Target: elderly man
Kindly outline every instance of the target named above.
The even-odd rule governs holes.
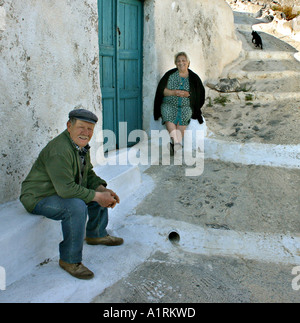
[[[81,263],[84,237],[86,232],[86,242],[91,245],[104,245],[113,246],[123,244],[123,239],[108,235],[106,229],[108,222],[108,208],[114,208],[116,204],[120,202],[116,193],[106,188],[107,183],[95,174],[91,163],[88,143],[92,138],[95,125],[98,120],[96,115],[86,109],[77,109],[70,112],[66,130],[49,142],[39,155],[30,172],[22,184],[20,200],[28,212],[55,220],[61,220],[62,225],[63,239],[59,246],[60,255],[59,266],[78,279],[91,279],[95,275]]]

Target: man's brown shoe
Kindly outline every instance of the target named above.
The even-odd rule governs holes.
[[[71,264],[67,263],[60,259],[59,262],[60,267],[76,278],[81,279],[88,280],[93,278],[94,277],[94,273],[91,271],[81,263]]]
[[[113,246],[117,246],[123,244],[124,240],[121,238],[115,237],[108,235],[107,236],[100,238],[90,238],[86,237],[86,240],[87,244],[92,245],[100,245]]]

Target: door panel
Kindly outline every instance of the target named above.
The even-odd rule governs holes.
[[[100,77],[102,97],[103,115],[103,121],[104,129],[115,131],[117,123],[117,116],[116,109],[117,105],[116,90],[116,47],[115,26],[116,22],[115,17],[115,12],[116,8],[115,4],[115,0],[98,0],[99,24],[99,53]],[[116,148],[113,142],[107,149],[112,151]]]
[[[124,101],[123,109],[118,111],[119,115],[118,116],[119,120],[127,122],[127,135],[134,130],[142,128],[142,111],[140,107],[142,106],[141,94],[142,90],[141,71],[142,61],[141,63],[142,43],[142,4],[140,1],[126,0],[120,0],[118,19],[118,26],[120,31],[119,38],[119,47],[118,51],[119,59],[119,65],[118,63],[120,81],[119,86],[119,92],[120,100]],[[129,146],[135,143],[128,143]]]

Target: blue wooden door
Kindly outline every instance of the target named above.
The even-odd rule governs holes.
[[[100,71],[103,109],[103,129],[108,129],[113,131],[116,135],[118,148],[124,148],[125,145],[129,146],[134,144],[124,140],[132,130],[142,129],[142,65],[143,5],[142,1],[134,0],[98,0],[99,14],[99,38],[100,60]],[[126,122],[126,127],[123,126],[119,127],[119,122]],[[108,150],[116,148],[113,144]]]

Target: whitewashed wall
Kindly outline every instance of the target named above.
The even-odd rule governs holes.
[[[203,81],[210,79],[216,79],[221,73],[226,65],[238,58],[242,48],[241,42],[237,40],[235,32],[233,13],[228,4],[223,0],[157,0],[155,1],[145,0],[145,9],[144,36],[145,39],[144,50],[144,128],[149,132],[153,108],[153,101],[157,85],[159,80],[166,71],[175,67],[174,62],[174,55],[180,51],[185,51],[189,55],[191,62],[190,68],[200,76]]]
[[[95,130],[96,134],[92,143],[92,161],[97,162],[96,153],[101,151],[99,141],[101,137],[102,121],[101,91],[99,81],[98,19],[97,0],[0,0],[0,161],[0,204],[19,197],[21,183],[29,171],[38,154],[48,141],[64,130],[68,112],[80,103],[97,114],[100,120]],[[144,70],[143,91],[144,129],[149,131],[152,114],[154,95],[158,81],[165,72],[174,66],[173,57],[176,52],[184,50],[190,55],[192,69],[204,80],[218,77],[225,66],[239,56],[241,45],[235,37],[232,11],[224,0],[144,0]]]
[[[41,149],[47,142],[65,129],[68,113],[75,105],[82,104],[93,111],[100,117],[101,113],[101,104],[99,80],[98,41],[98,27],[97,0],[0,0],[0,138],[1,142],[0,151],[0,203],[18,198],[21,183]]]

